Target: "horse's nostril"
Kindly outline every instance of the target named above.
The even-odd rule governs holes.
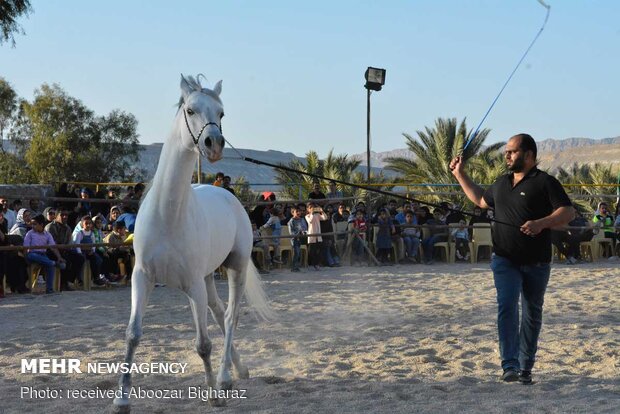
[[[212,146],[212,142],[211,138],[207,137],[205,140],[205,145],[208,149],[209,148]]]

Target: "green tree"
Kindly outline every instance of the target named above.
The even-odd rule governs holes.
[[[16,33],[20,34],[24,34],[23,30],[17,22],[17,18],[23,15],[28,15],[32,10],[29,0],[0,0],[0,44],[7,42],[9,42],[14,48],[15,44],[14,36]]]
[[[34,181],[29,168],[25,165],[24,160],[13,154],[6,152],[0,153],[0,184],[11,184],[30,183]]]
[[[4,151],[3,145],[4,133],[8,128],[17,111],[17,95],[9,83],[4,78],[0,77],[0,152]]]
[[[133,181],[142,179],[133,167],[138,160],[139,151],[136,118],[132,115],[116,109],[106,116],[97,116],[79,100],[69,96],[57,85],[50,86],[44,83],[35,93],[34,102],[22,101],[16,123],[11,132],[10,137],[17,147],[19,156],[23,158],[29,167],[35,182],[46,183],[57,181],[92,181],[96,182],[115,181]]]
[[[566,169],[559,167],[555,177],[563,184],[577,184],[567,187],[567,191],[573,200],[582,210],[590,213],[594,212],[599,202],[604,199],[599,195],[603,193],[609,194],[614,193],[615,189],[612,185],[617,183],[617,177],[612,170],[612,166],[598,163],[580,165],[576,163]]]
[[[449,163],[454,157],[461,155],[466,162],[466,168],[469,174],[478,182],[482,184],[490,183],[498,176],[505,172],[505,168],[500,150],[506,143],[499,143],[483,148],[484,142],[491,130],[483,128],[473,139],[467,148],[462,152],[463,145],[470,139],[472,131],[467,132],[466,119],[459,124],[455,118],[437,118],[434,128],[425,127],[425,131],[417,131],[417,139],[408,134],[404,133],[408,149],[414,154],[414,158],[400,157],[394,157],[388,158],[386,168],[400,173],[405,181],[416,183],[453,184],[457,183],[449,168]],[[427,189],[432,192],[461,192],[457,187],[441,186],[428,186]],[[462,196],[452,197],[453,201],[465,201]],[[437,200],[446,198],[444,195],[430,199]]]

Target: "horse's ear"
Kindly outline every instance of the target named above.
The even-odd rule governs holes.
[[[219,80],[214,87],[213,92],[219,96],[221,94],[222,88],[222,80]]]
[[[181,73],[181,78],[180,87],[182,92],[182,96],[184,100],[191,94],[192,90],[192,88],[189,83],[183,75]]]

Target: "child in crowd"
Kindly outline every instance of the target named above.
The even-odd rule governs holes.
[[[301,257],[301,252],[302,236],[307,233],[307,225],[305,219],[302,218],[301,211],[298,207],[294,206],[291,210],[292,216],[287,225],[291,236],[296,236],[291,240],[293,251],[293,257],[291,265],[291,272],[299,272],[300,261]]]
[[[434,260],[434,245],[438,242],[444,242],[448,240],[448,231],[445,227],[446,223],[443,221],[444,213],[442,209],[436,208],[433,213],[433,218],[427,220],[425,225],[429,226],[429,237],[425,238],[422,242],[425,258],[425,264],[433,264]]]
[[[256,265],[257,269],[260,274],[268,274],[269,272],[267,262],[268,264],[269,250],[269,244],[265,242],[262,238],[262,234],[258,229],[255,222],[252,222],[253,238],[253,248],[261,248],[263,251],[263,262],[262,264],[255,260]]]
[[[405,247],[405,252],[406,256],[404,260],[414,264],[419,259],[418,256],[420,241],[420,229],[416,226],[414,212],[408,210],[405,215],[405,221],[403,225],[401,234]]]
[[[132,271],[131,262],[131,250],[129,246],[120,246],[116,247],[106,247],[107,258],[104,262],[104,267],[113,280],[117,281],[123,278],[129,279]],[[121,243],[125,242],[126,236],[126,227],[124,221],[116,220],[113,225],[113,229],[104,239],[104,243]],[[121,261],[124,267],[124,272],[121,271],[119,260]]]
[[[84,255],[85,260],[88,260],[90,266],[93,282],[97,285],[101,286],[109,283],[109,281],[102,273],[103,258],[97,253],[95,247],[81,249],[79,246],[75,249],[79,253]],[[86,215],[81,218],[80,223],[81,230],[74,231],[73,236],[73,244],[87,244],[94,243],[95,237],[93,234],[93,223],[92,218],[88,215]],[[83,279],[83,275],[81,275],[82,281]]]
[[[455,251],[456,259],[460,261],[467,261],[470,259],[469,244],[469,232],[466,226],[465,220],[459,220],[459,227],[452,231],[452,236],[454,237],[455,245],[456,250]]]
[[[270,214],[269,218],[265,224],[261,226],[261,230],[268,230],[268,233],[271,233],[272,239],[267,239],[265,244],[273,246],[274,252],[274,257],[270,261],[276,264],[282,264],[281,257],[280,241],[281,231],[281,219],[280,217],[281,211],[280,207],[275,206],[270,210]],[[266,257],[270,257],[269,255]]]

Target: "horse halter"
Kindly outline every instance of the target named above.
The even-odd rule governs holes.
[[[222,134],[222,130],[221,126],[214,122],[208,122],[204,124],[199,133],[197,137],[194,136],[189,125],[187,117],[187,112],[184,108],[183,113],[184,111],[184,117],[187,129],[191,136],[195,145],[198,145],[199,139],[204,130],[207,126],[212,125],[216,126],[220,131]]]

